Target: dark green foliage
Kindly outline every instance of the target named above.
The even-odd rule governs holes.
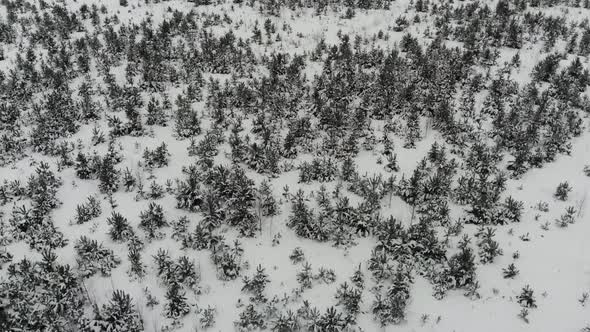
[[[111,227],[109,233],[111,239],[116,242],[120,242],[130,240],[134,233],[132,228],[125,217],[119,213],[115,211],[113,211],[110,217],[107,218],[107,222]]]
[[[256,272],[252,278],[246,277],[242,278],[244,284],[241,290],[249,293],[253,295],[251,299],[252,301],[257,303],[266,302],[267,300],[264,294],[265,286],[270,282],[269,277],[265,272],[265,269],[261,265],[257,265]]]
[[[34,105],[33,110],[34,127],[31,136],[31,142],[36,151],[48,153],[57,139],[69,135],[73,134],[79,129],[79,121],[80,115],[71,97],[71,91],[64,86],[61,87],[46,95],[41,105]]]
[[[201,131],[200,124],[200,120],[197,112],[193,110],[190,101],[183,97],[179,95],[179,96],[176,102],[178,108],[177,109],[175,115],[175,130],[177,135],[181,138],[187,138],[192,137],[198,135]]]
[[[9,314],[4,316],[5,321],[0,324],[8,325],[9,329],[19,329],[25,331],[41,331],[47,329],[55,331],[75,331],[78,321],[82,317],[85,301],[84,291],[78,279],[68,265],[61,265],[56,262],[57,256],[52,252],[46,250],[43,254],[43,261],[35,262],[25,259],[8,267],[6,278],[0,284],[0,297],[7,301],[5,309]]]
[[[559,63],[560,59],[560,55],[556,54],[550,54],[538,63],[533,69],[532,75],[534,79],[547,82],[549,81],[552,75],[554,75],[558,68]]]
[[[126,191],[130,191],[135,187],[137,180],[131,173],[131,172],[128,167],[126,169],[123,174],[123,178],[122,181]]]
[[[147,115],[146,124],[150,125],[167,126],[167,117],[159,101],[152,97],[149,101],[147,107]]]
[[[334,161],[328,158],[314,158],[311,163],[303,162],[299,167],[300,171],[299,176],[299,182],[308,183],[312,181],[326,182],[334,180],[337,173],[337,168]]]
[[[95,240],[87,238],[86,236],[82,236],[74,245],[74,249],[76,250],[78,267],[80,275],[86,278],[90,277],[99,272],[100,272],[102,276],[109,276],[112,270],[120,264],[120,259],[114,255],[113,251],[104,247]]]
[[[163,235],[160,231],[161,228],[168,226],[168,224],[164,215],[163,209],[161,205],[152,202],[149,205],[147,211],[142,211],[140,215],[140,221],[139,228],[145,231],[148,239],[156,239],[162,237]]]
[[[365,288],[364,287],[364,283],[365,279],[363,272],[362,274],[360,263],[359,266],[357,270],[356,269],[353,275],[352,275],[350,279],[353,285],[358,288],[361,289]]]
[[[148,168],[160,168],[168,165],[169,157],[170,155],[168,151],[166,143],[163,142],[160,146],[157,147],[153,150],[145,149],[143,154],[143,158],[145,162],[145,166]]]
[[[469,246],[470,239],[468,237],[464,237],[459,245],[459,252],[450,257],[448,261],[448,276],[452,279],[451,286],[453,288],[460,288],[475,282],[476,276],[475,256],[472,249]]]
[[[167,301],[164,307],[164,312],[167,317],[176,320],[182,318],[190,312],[190,308],[188,304],[186,299],[185,294],[178,283],[171,283],[169,286],[165,296]]]
[[[506,279],[511,279],[515,277],[515,276],[519,274],[519,271],[514,264],[515,263],[512,263],[507,266],[507,268],[502,269],[503,273],[503,277]]]
[[[81,111],[81,118],[86,121],[91,121],[96,120],[100,118],[99,109],[96,104],[92,99],[94,92],[92,88],[90,81],[86,81],[81,84],[79,88],[78,93],[81,98],[81,100],[78,104]]]
[[[337,305],[342,305],[347,313],[354,316],[359,313],[361,300],[362,290],[349,286],[347,282],[341,284],[336,293],[335,298],[338,302]]]
[[[65,246],[67,243],[62,233],[58,231],[54,225],[49,213],[60,204],[57,198],[57,191],[62,183],[61,179],[52,172],[48,164],[42,162],[33,175],[29,178],[25,192],[27,197],[32,200],[32,208],[28,209],[24,206],[20,207],[14,206],[9,222],[12,226],[12,234],[15,240],[25,240],[31,247],[39,250],[43,248],[56,248]]]
[[[214,185],[219,185],[224,186],[220,188],[226,201],[226,220],[232,226],[238,227],[240,234],[247,237],[253,237],[260,227],[258,216],[254,214],[255,192],[254,182],[247,177],[243,169],[236,166],[226,180],[229,183],[214,183]]]
[[[576,210],[573,206],[569,206],[568,208],[567,206],[565,213],[561,215],[559,219],[555,219],[558,226],[563,228],[568,226],[569,225],[575,223],[576,219]]]
[[[286,314],[282,314],[273,322],[271,327],[271,331],[276,332],[285,332],[296,331],[301,328],[298,318],[295,313],[289,310]]]
[[[348,326],[350,321],[348,317],[343,317],[342,313],[338,312],[334,307],[329,307],[323,315],[318,319],[317,325],[320,331],[335,332],[344,330]]]
[[[291,213],[287,225],[294,230],[297,235],[306,238],[318,239],[327,237],[326,230],[318,220],[314,217],[313,212],[306,204],[303,191],[299,190],[295,196],[292,204]]]
[[[347,157],[344,161],[342,165],[340,175],[343,181],[351,181],[357,176],[356,167],[355,162],[354,164],[354,159],[350,157]]]
[[[562,201],[566,201],[568,197],[569,192],[573,190],[567,181],[559,184],[554,194],[554,196],[558,199]]]
[[[180,256],[175,263],[166,251],[160,248],[157,253],[153,258],[157,266],[157,273],[165,285],[177,284],[194,290],[198,287],[199,277],[194,262],[185,256]]]
[[[269,232],[275,246],[280,236],[273,227],[282,208],[291,209],[286,225],[303,241],[329,241],[337,247],[351,247],[361,236],[377,241],[366,266],[378,284],[372,312],[381,324],[401,323],[405,319],[413,273],[432,281],[437,299],[452,289],[463,288],[470,297],[477,293],[475,253],[465,238],[456,249],[450,247],[464,223],[499,226],[522,221],[525,204],[504,193],[508,176],[515,178],[573,151],[573,139],[584,134],[584,116],[589,110],[587,57],[590,53],[590,31],[587,22],[566,14],[589,6],[589,0],[569,2],[550,0],[442,3],[415,0],[382,31],[366,36],[350,37],[339,31],[333,46],[323,39],[298,56],[282,48],[280,41],[294,38],[292,24],[275,19],[286,13],[345,16],[353,26],[374,10],[390,8],[390,0],[293,1],[289,0],[234,1],[230,11],[260,11],[264,19],[249,26],[250,36],[235,33],[251,22],[236,20],[237,15],[217,13],[218,4],[208,0],[190,1],[213,8],[198,12],[179,10],[165,1],[166,18],[148,17],[127,23],[126,17],[158,5],[161,0],[121,1],[116,9],[125,12],[125,19],[101,4],[75,6],[75,10],[60,3],[5,1],[6,20],[0,24],[1,57],[8,66],[0,75],[0,165],[6,166],[27,156],[35,168],[39,153],[52,162],[41,163],[26,185],[3,183],[0,187],[0,205],[15,204],[5,229],[0,223],[0,245],[23,241],[38,252],[68,244],[51,219],[63,196],[61,179],[48,165],[55,161],[61,174],[80,178],[70,184],[84,189],[97,183],[114,209],[136,190],[136,199],[157,199],[164,206],[174,194],[178,208],[191,215],[172,224],[172,238],[185,250],[207,250],[221,280],[236,280],[248,266],[239,243],[228,245],[221,234],[255,237]],[[80,290],[75,279],[53,284],[43,273],[57,280],[70,279],[55,274],[68,270],[54,263],[17,265],[0,285],[2,299],[9,298],[9,309],[0,312],[0,330],[34,331],[138,331],[143,329],[129,297],[119,292],[102,308],[95,306],[95,319],[81,319],[81,301],[67,292]],[[365,279],[360,265],[349,282],[337,290],[338,309],[318,310],[305,303],[296,314],[278,306],[280,300],[264,298],[268,278],[263,270],[244,280],[244,289],[257,302],[243,311],[237,329],[271,328],[276,331],[345,331],[354,327]],[[176,328],[193,303],[183,294],[189,288],[197,292],[198,270],[188,256],[175,259],[158,252],[156,263],[159,279],[167,288],[167,301],[163,309]],[[125,217],[115,211],[107,220],[109,239],[128,246],[129,274],[141,278],[147,271],[141,256],[143,244]],[[118,264],[112,250],[84,237],[75,244],[83,278],[100,271],[107,275]],[[270,179],[256,186],[250,171],[272,177],[295,170],[304,189],[314,182],[335,182],[335,189],[289,193],[288,186],[281,201],[274,197]],[[411,173],[395,177],[372,172],[359,175],[355,161],[366,170],[365,156],[379,158],[380,168],[392,173],[407,169],[409,149],[423,150],[422,137],[431,138],[438,140]],[[139,225],[149,241],[163,237],[167,222],[162,207],[153,202],[140,216]],[[477,233],[478,259],[486,265],[502,254],[491,228]],[[309,265],[297,267],[302,288],[336,280],[333,270],[322,268],[314,276]],[[183,168],[184,177],[172,188],[176,174],[165,173],[186,160],[186,150],[173,143],[174,159],[168,152],[170,137],[185,141],[193,165]],[[73,222],[82,224],[100,216],[99,199],[78,205]],[[129,170],[118,169],[125,149],[143,145],[144,135],[167,143],[147,148],[139,165],[132,150],[124,152]],[[411,216],[402,222],[388,217],[383,202],[387,196],[390,209],[395,209],[394,194],[410,206]],[[525,58],[541,46],[541,60],[532,70],[530,83],[522,82],[530,68]],[[570,206],[555,222],[561,228],[576,221],[577,210]],[[201,329],[213,326],[213,310],[196,311]],[[566,202],[572,189],[565,183],[559,185],[554,198]],[[466,209],[466,219],[452,220],[455,202]],[[519,301],[528,308],[534,306],[531,293],[524,292]],[[302,249],[289,256],[294,263],[304,262]],[[406,31],[397,45],[389,30]],[[503,272],[510,279],[518,272],[512,263]],[[7,263],[11,255],[0,252],[0,263]],[[121,151],[112,143],[120,136]],[[24,292],[26,286],[44,295]],[[121,181],[127,193],[117,193]],[[144,181],[142,166],[151,176]],[[54,289],[65,290],[61,299]]]
[[[512,196],[508,196],[505,200],[501,207],[500,213],[499,214],[497,224],[506,224],[512,222],[520,222],[524,208],[523,206],[523,202],[515,200]]]
[[[109,153],[103,157],[98,167],[99,190],[104,193],[108,194],[113,193],[117,191],[119,186],[120,171],[115,168],[116,160]]]
[[[4,264],[11,262],[13,258],[13,256],[10,252],[5,249],[0,251],[0,270],[3,268]]]
[[[289,256],[290,259],[293,264],[296,264],[301,262],[305,260],[304,254],[302,249],[300,247],[296,247]]]
[[[35,169],[35,174],[30,177],[27,184],[27,195],[33,202],[34,213],[40,215],[46,215],[51,209],[55,208],[59,205],[59,201],[57,199],[57,190],[62,184],[62,180],[54,174],[47,163],[43,162]]]
[[[87,158],[86,155],[81,152],[79,152],[76,158],[75,164],[74,167],[76,171],[76,175],[81,179],[89,179],[93,173],[92,170],[90,162]]]
[[[130,246],[128,254],[128,258],[130,266],[128,273],[132,276],[142,279],[146,273],[144,264],[141,261],[141,253],[139,249],[132,246]]]
[[[388,288],[386,296],[377,293],[371,309],[376,320],[383,326],[391,324],[398,324],[405,320],[406,314],[406,308],[410,295],[409,288],[411,280],[406,272],[400,267],[395,274],[392,286]]]
[[[201,315],[199,319],[199,324],[200,322],[201,327],[205,329],[213,327],[215,323],[216,308],[214,307],[208,306],[207,308],[201,309],[199,310]]]
[[[308,262],[304,263],[303,270],[297,273],[297,277],[296,277],[301,289],[303,290],[312,288],[313,277],[312,272],[311,266]]]
[[[77,206],[76,211],[75,222],[78,224],[82,224],[100,216],[102,210],[100,204],[99,200],[94,196],[89,196],[86,203],[81,204]]]
[[[478,239],[477,245],[480,249],[479,251],[480,261],[485,264],[488,263],[492,263],[497,256],[503,254],[502,250],[499,246],[498,242],[493,239],[495,235],[495,229],[487,226],[484,230],[483,225],[475,235]]]
[[[103,331],[138,332],[144,331],[143,321],[133,302],[130,295],[121,290],[114,291],[111,299],[108,303],[103,305],[101,309],[95,308],[94,313],[94,319],[86,320],[82,323],[82,331],[87,332],[98,330]]]
[[[192,168],[184,172],[189,175],[186,180],[178,182],[176,193],[177,207],[183,209],[194,211],[198,210],[203,202],[203,196],[201,192],[199,175],[194,168]]]
[[[23,240],[32,248],[38,250],[60,248],[66,246],[68,242],[63,233],[58,230],[49,216],[39,214],[38,210],[32,209],[28,209],[24,206],[20,207],[14,206],[9,222],[12,227],[12,237],[17,241]]]
[[[253,305],[249,304],[240,314],[239,319],[235,324],[237,329],[240,331],[250,331],[264,329],[266,326],[265,320],[263,315],[257,311]]]
[[[522,306],[526,308],[535,308],[537,307],[535,298],[533,292],[534,294],[532,287],[531,289],[529,285],[526,285],[522,290],[521,295],[520,293],[517,297],[517,302]]]
[[[217,268],[218,277],[223,280],[233,280],[239,277],[242,269],[242,264],[241,260],[243,252],[243,249],[240,242],[236,240],[232,247],[219,240],[212,249],[212,259]]]
[[[259,213],[263,216],[274,216],[278,214],[278,210],[279,208],[276,200],[273,195],[271,186],[268,180],[261,181],[261,183],[259,188],[256,193],[257,202]]]

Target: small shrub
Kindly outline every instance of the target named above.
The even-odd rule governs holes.
[[[568,194],[573,190],[567,181],[559,184],[555,191],[554,196],[558,199],[562,201],[566,201],[568,197]]]
[[[104,247],[95,240],[87,238],[86,236],[82,236],[76,243],[74,247],[78,256],[77,260],[80,273],[83,277],[90,277],[100,271],[102,276],[109,276],[112,270],[120,264],[121,262],[119,258],[115,256],[113,251]]]
[[[530,286],[526,285],[522,290],[521,294],[517,296],[517,302],[522,306],[526,308],[537,308],[536,301],[534,296],[534,292]]]
[[[515,263],[512,263],[507,266],[508,267],[503,269],[503,277],[506,279],[511,279],[518,275],[519,271],[514,264]]]
[[[305,260],[305,256],[302,249],[300,247],[296,247],[290,255],[289,257],[292,263],[295,264],[299,263]]]
[[[99,200],[95,196],[91,196],[87,198],[87,202],[77,206],[75,220],[77,224],[82,224],[87,222],[101,215],[101,208]]]

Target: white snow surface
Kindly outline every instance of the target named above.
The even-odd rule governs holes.
[[[555,162],[530,170],[519,180],[509,180],[505,194],[524,202],[525,212],[521,222],[497,228],[496,239],[505,253],[490,264],[477,266],[481,298],[472,301],[463,295],[463,290],[452,291],[440,302],[432,296],[432,284],[418,275],[413,285],[406,323],[381,327],[373,319],[370,308],[373,297],[365,290],[357,326],[364,331],[518,332],[577,332],[590,322],[590,305],[582,306],[578,301],[582,294],[590,291],[590,198],[590,178],[584,175],[581,168],[590,163],[590,132],[586,130],[573,141],[571,155],[559,155]],[[106,303],[115,289],[123,289],[132,296],[142,315],[146,331],[159,332],[168,322],[161,313],[164,303],[165,287],[159,282],[151,256],[161,248],[168,250],[173,258],[185,255],[194,260],[201,273],[202,295],[187,294],[190,304],[200,307],[215,306],[218,312],[214,331],[234,331],[234,323],[242,309],[235,306],[239,298],[246,304],[248,296],[241,292],[241,279],[226,282],[218,280],[208,251],[181,250],[178,242],[168,238],[146,243],[142,256],[148,272],[144,280],[130,280],[126,272],[128,268],[126,245],[112,242],[108,237],[106,219],[112,213],[106,198],[101,196],[103,210],[100,217],[82,225],[71,224],[77,205],[98,192],[98,181],[77,179],[72,168],[58,172],[64,182],[57,197],[63,204],[52,212],[54,222],[70,241],[69,245],[56,251],[60,262],[76,266],[73,244],[82,235],[87,235],[114,250],[123,261],[108,278],[96,276],[84,281],[90,295],[98,304]],[[336,304],[334,294],[339,284],[347,280],[360,263],[366,277],[371,276],[365,265],[375,244],[374,237],[361,238],[356,245],[346,250],[298,237],[285,225],[291,205],[283,199],[280,205],[281,214],[263,221],[262,232],[255,238],[241,238],[249,268],[243,275],[251,275],[258,264],[265,267],[271,281],[266,292],[269,296],[287,294],[297,287],[296,274],[302,265],[293,265],[288,258],[294,247],[301,246],[314,271],[321,267],[334,269],[338,278],[332,285],[318,284],[301,295],[321,310]],[[337,32],[371,35],[391,24],[407,7],[406,0],[394,2],[391,10],[359,12],[355,18],[347,21],[330,14],[319,18],[308,12],[283,12],[280,18],[272,18],[278,26],[287,21],[294,31],[275,48],[297,54],[311,50],[322,36],[328,44],[337,42]],[[124,160],[117,168],[141,172],[138,164],[146,147],[152,148],[165,140],[171,154],[169,166],[154,170],[153,174],[159,185],[180,176],[182,167],[194,161],[186,153],[189,140],[179,141],[173,137],[171,128],[157,127],[152,137],[120,138]],[[195,7],[186,1],[171,1],[148,5],[138,0],[130,0],[127,9],[120,8],[118,1],[66,0],[68,6],[97,3],[105,5],[110,12],[119,12],[119,19],[138,22],[149,14],[156,23],[168,14],[165,9],[227,12],[231,17],[245,19],[247,31],[236,31],[237,36],[249,34],[256,18],[262,23],[261,15],[247,6],[230,11],[231,5]],[[426,135],[415,149],[403,149],[400,141],[394,141],[402,173],[409,174],[435,141],[441,141],[441,134],[423,124]],[[135,201],[134,193],[119,191],[114,196],[120,211],[136,229],[140,214],[149,204],[148,200]],[[31,161],[47,160],[55,167],[51,158],[33,154],[14,165],[0,168],[0,180],[25,179],[35,171]],[[271,182],[278,199],[287,184],[293,194],[301,187],[308,193],[319,189],[319,184],[298,184],[298,171],[284,172]],[[521,308],[515,298],[526,284],[535,290],[538,308],[530,310],[528,325],[517,316]],[[157,202],[163,206],[168,222],[185,214],[194,226],[202,216],[177,209],[174,196],[166,195]],[[513,77],[526,82],[531,68],[542,57],[538,47],[521,50],[522,67]],[[360,174],[384,173],[382,165],[377,165],[378,153],[363,151],[355,158]],[[383,213],[407,221],[411,214],[409,206],[395,196],[391,205],[383,203]],[[20,241],[7,247],[16,262],[25,257],[37,259],[41,256]],[[577,222],[562,230],[553,223],[570,204],[578,210]],[[501,269],[510,263],[514,252],[521,253],[516,262],[521,273],[514,279],[503,279]],[[552,197],[556,186],[566,180],[574,187],[566,203]],[[196,316],[193,309],[178,330],[184,332],[199,330]],[[85,125],[70,141],[80,139],[88,146],[93,125]],[[147,309],[143,290],[147,286],[161,304]],[[0,62],[0,68],[9,68],[17,50],[5,49],[7,60]],[[549,202],[549,213],[539,212],[534,206],[540,201]],[[404,34],[389,31],[391,40],[376,42],[391,45]],[[320,69],[321,65],[311,63],[306,70],[309,78]],[[227,228],[225,235],[228,243],[239,236],[235,230]],[[510,59],[515,51],[506,49],[502,53],[502,62]],[[463,213],[463,207],[452,205],[452,214],[457,217]],[[272,246],[273,234],[282,234],[279,246]],[[259,183],[263,177],[249,170],[248,175]],[[215,162],[230,164],[221,152]],[[589,17],[589,11],[581,9],[575,17]],[[466,233],[475,233],[475,226],[465,226]],[[547,221],[551,224],[547,231],[539,227]],[[336,186],[336,181],[326,184],[329,191]],[[104,153],[106,146],[91,148]],[[174,100],[179,89],[174,89],[170,99]],[[356,204],[355,195],[350,194],[352,206]],[[531,241],[518,238],[527,233]],[[269,52],[261,45],[256,52]],[[6,206],[3,211],[8,215],[12,206]],[[428,315],[427,322],[422,322],[422,315]],[[120,79],[125,72],[117,72]]]

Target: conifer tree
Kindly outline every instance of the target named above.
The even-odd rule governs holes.
[[[145,231],[148,239],[154,239],[159,238],[163,235],[161,234],[160,229],[168,225],[168,224],[164,216],[163,209],[161,205],[152,202],[149,205],[147,211],[142,211],[140,215],[140,222],[139,227]]]
[[[167,300],[164,308],[166,317],[176,320],[182,318],[190,312],[190,308],[187,302],[184,292],[179,284],[174,282],[169,285],[165,296]]]
[[[264,295],[265,286],[270,282],[269,277],[265,272],[265,269],[261,265],[257,265],[256,272],[252,278],[244,277],[243,280],[244,286],[243,284],[242,290],[252,294],[253,295],[252,300],[257,303],[260,303],[268,301]]]
[[[117,169],[115,167],[116,162],[111,155],[105,155],[102,159],[98,168],[99,189],[104,193],[109,194],[116,192],[118,190],[119,184],[120,171]]]

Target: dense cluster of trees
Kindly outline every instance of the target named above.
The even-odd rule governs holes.
[[[495,238],[495,227],[521,221],[523,203],[505,194],[506,181],[571,152],[571,140],[583,132],[583,114],[590,111],[587,93],[590,75],[582,60],[590,55],[590,22],[575,22],[534,9],[558,5],[569,6],[571,1],[547,0],[498,1],[493,9],[487,3],[414,0],[408,10],[391,29],[400,31],[428,16],[433,19],[425,38],[405,32],[399,43],[385,50],[375,42],[388,40],[390,33],[381,31],[371,39],[339,33],[334,46],[320,39],[311,51],[295,54],[270,47],[290,33],[291,26],[278,27],[269,19],[255,25],[250,37],[239,37],[235,30],[245,26],[226,15],[171,9],[158,24],[147,18],[138,23],[125,22],[102,6],[84,4],[70,8],[58,3],[3,0],[7,20],[0,23],[0,42],[15,51],[14,66],[0,74],[0,167],[40,155],[58,164],[39,163],[26,183],[5,180],[0,186],[0,207],[14,206],[5,225],[0,212],[0,245],[22,241],[42,254],[42,260],[13,262],[10,252],[0,252],[0,266],[9,262],[7,278],[0,283],[0,300],[7,300],[8,316],[0,322],[21,330],[142,331],[144,325],[131,296],[116,290],[109,302],[85,314],[84,309],[91,300],[83,289],[83,279],[97,275],[109,276],[124,260],[105,244],[83,235],[74,244],[76,266],[58,265],[55,250],[69,245],[66,236],[55,226],[51,212],[59,206],[60,172],[71,168],[78,181],[96,181],[101,194],[107,197],[113,211],[107,218],[109,240],[127,245],[130,277],[141,279],[148,273],[143,244],[170,236],[185,250],[206,250],[220,280],[243,279],[242,291],[250,297],[236,321],[237,329],[340,331],[355,325],[366,282],[362,267],[337,289],[334,305],[322,312],[297,296],[320,282],[333,283],[336,278],[334,271],[322,267],[316,275],[299,250],[290,259],[303,267],[296,276],[300,286],[286,303],[301,305],[296,311],[277,309],[279,300],[266,290],[271,278],[261,265],[248,277],[243,245],[225,238],[226,227],[243,237],[256,237],[286,207],[285,223],[297,236],[348,248],[361,237],[371,236],[377,241],[365,266],[375,284],[371,313],[381,325],[401,323],[405,319],[414,275],[423,274],[434,286],[434,296],[441,299],[451,289],[462,289],[474,297],[477,291],[477,264],[490,264],[503,252]],[[142,176],[120,166],[125,157],[121,142],[128,137],[146,137],[162,130],[186,144],[190,163],[165,186],[154,179],[147,192]],[[200,277],[196,264],[185,255],[175,259],[162,249],[152,258],[159,280],[166,289],[163,313],[177,324],[192,310],[187,294],[198,293]],[[359,11],[388,9],[390,0],[307,1],[280,0],[234,1],[233,6],[255,7],[264,17],[302,8],[313,8],[316,16],[337,13],[347,20]],[[398,151],[416,148],[426,134],[424,123],[441,133],[444,141],[433,144],[411,172],[400,175]],[[144,150],[138,168],[150,174],[177,161],[169,151],[170,143],[162,142]],[[519,48],[540,42],[547,54],[535,64],[527,84],[516,81],[521,62]],[[284,190],[284,207],[269,180],[295,170],[302,188],[314,183],[320,188],[312,192]],[[102,215],[100,198],[92,196],[77,206],[73,223],[82,225]],[[120,191],[135,193],[135,199],[150,201],[138,216],[129,216],[113,197]],[[397,195],[413,211],[407,223],[381,213],[383,205]],[[380,157],[376,174],[359,174],[355,159],[366,150]],[[473,245],[467,235],[458,241],[457,250],[449,251],[450,237],[460,235],[463,223],[479,224]],[[176,208],[190,216],[172,220],[157,200],[166,195],[174,196]],[[202,328],[214,325],[215,308],[197,309]],[[517,301],[527,308],[536,306],[531,288],[525,288]],[[450,204],[464,206],[466,214],[461,220],[451,220]],[[557,223],[563,227],[575,221],[575,209],[570,207]],[[502,46],[516,50],[511,62],[499,63]],[[566,202],[571,186],[560,183],[554,197]],[[94,125],[90,142],[73,139],[82,130]],[[512,263],[503,273],[508,279],[519,272]],[[126,218],[139,219],[138,232]],[[313,65],[320,69],[311,77],[306,72]],[[589,8],[588,1],[577,1],[574,6]],[[265,178],[258,186],[253,172]],[[195,5],[210,5],[212,1],[198,0]],[[451,47],[447,41],[458,41],[462,47]],[[349,193],[360,199],[352,204]]]

